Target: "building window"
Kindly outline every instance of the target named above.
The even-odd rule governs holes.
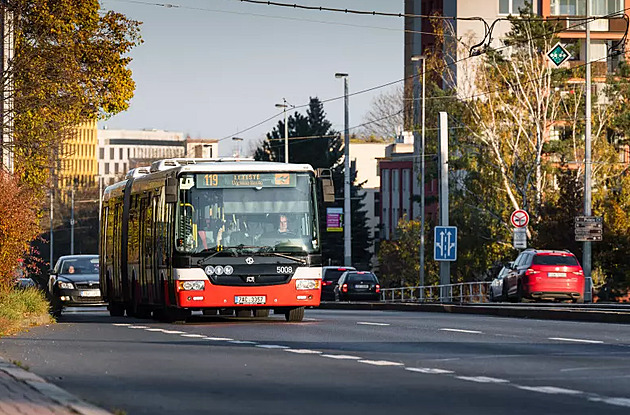
[[[121,147],[119,150],[119,159],[122,160],[123,158],[123,150]]]
[[[525,7],[526,0],[499,0],[499,14],[503,14],[507,15],[509,14],[516,15],[520,15],[519,9]],[[559,0],[562,1],[564,0]]]
[[[586,16],[586,0],[551,0],[551,15],[568,16]],[[623,0],[592,0],[590,14],[592,16],[603,16],[623,11],[624,7]]]
[[[114,170],[115,174],[118,174],[119,172],[119,163],[114,163]]]
[[[104,174],[106,174],[106,175],[110,173],[110,167],[109,163],[104,163]]]
[[[110,148],[110,155],[109,159],[112,160],[114,159],[114,149],[112,148]]]

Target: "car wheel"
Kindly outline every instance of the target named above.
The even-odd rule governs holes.
[[[503,284],[502,287],[502,292],[501,301],[508,301],[508,289],[506,284]]]
[[[340,300],[340,296],[339,293],[336,292],[335,295],[334,301],[337,302],[341,301]]]
[[[489,292],[488,296],[489,302],[494,302],[496,301],[496,297],[494,295],[494,290],[492,286],[490,286]]]
[[[113,302],[109,304],[108,309],[111,317],[120,317],[124,316],[125,310],[124,304],[119,302]]]
[[[517,291],[516,295],[515,302],[519,302],[519,303],[523,301],[524,295],[522,283],[519,280],[517,287]]]

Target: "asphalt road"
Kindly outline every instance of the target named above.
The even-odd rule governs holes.
[[[76,395],[109,410],[122,409],[128,414],[373,414],[559,414],[630,414],[630,329],[629,325],[518,319],[470,315],[373,311],[308,310],[303,323],[286,323],[283,316],[272,316],[268,319],[237,319],[198,317],[188,324],[167,324],[146,320],[110,318],[104,309],[92,310],[71,309],[55,325],[35,328],[26,333],[0,339],[0,356],[30,366],[30,370]]]

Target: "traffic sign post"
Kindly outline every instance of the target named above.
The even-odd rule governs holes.
[[[456,261],[457,257],[457,227],[453,226],[436,226],[434,229],[434,260],[439,261]]]
[[[558,42],[547,54],[548,57],[555,65],[557,67],[568,60],[572,56],[565,47]]]
[[[510,219],[511,224],[516,228],[526,228],[529,222],[529,215],[526,211],[521,209],[517,209],[511,214]]]
[[[574,219],[575,240],[580,242],[593,241],[602,241],[603,237],[603,218],[598,216],[576,216]]]
[[[526,228],[514,228],[513,231],[513,245],[515,249],[526,249],[527,247],[527,232]]]

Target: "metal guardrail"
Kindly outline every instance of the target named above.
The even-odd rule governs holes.
[[[464,283],[442,285],[389,288],[381,288],[381,300],[387,302],[459,302],[460,304],[469,303],[489,303],[488,294],[490,288],[491,282],[470,282]]]

